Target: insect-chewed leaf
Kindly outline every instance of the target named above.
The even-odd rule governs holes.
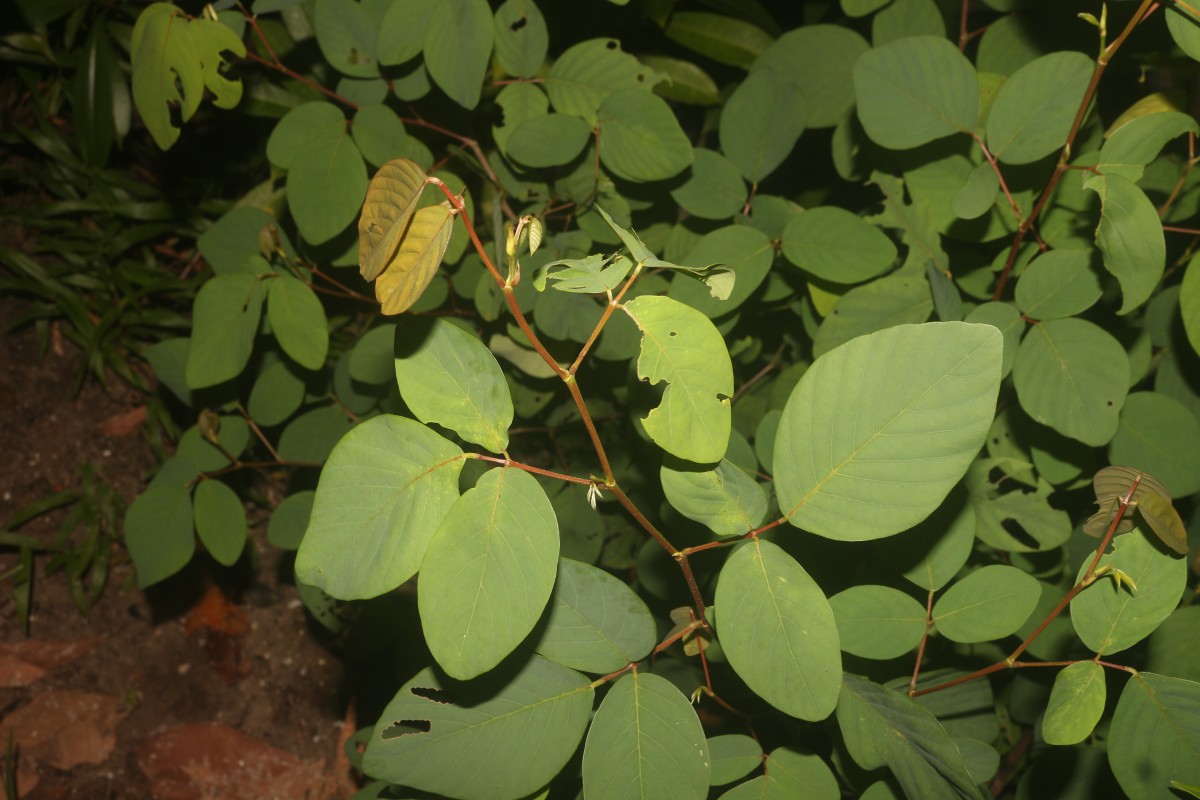
[[[376,281],[376,296],[381,304],[383,313],[389,315],[399,314],[406,310],[418,299],[430,282],[445,254],[453,228],[453,216],[447,204],[424,207],[416,211],[400,244],[399,251]]]
[[[1142,516],[1155,535],[1175,552],[1186,555],[1188,551],[1187,533],[1179,514],[1168,499],[1157,493],[1147,493],[1139,502],[1138,507]]]
[[[388,162],[381,167],[370,182],[359,223],[359,259],[360,271],[365,280],[372,281],[389,265],[389,261],[395,253],[425,185],[426,172],[410,159],[400,158]]]
[[[1137,479],[1138,485],[1131,498],[1133,502],[1139,501],[1148,493],[1158,494],[1169,500],[1171,495],[1160,482],[1148,474],[1130,467],[1122,466],[1110,466],[1100,470],[1094,475],[1093,484],[1098,503],[1102,503],[1110,498],[1123,498]]]

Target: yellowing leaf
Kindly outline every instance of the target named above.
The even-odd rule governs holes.
[[[385,269],[396,252],[405,229],[414,211],[425,184],[425,171],[410,159],[400,158],[388,162],[381,167],[370,182],[359,223],[359,258],[360,272],[367,281],[375,280]]]
[[[440,204],[420,209],[414,215],[400,246],[399,251],[376,281],[376,294],[385,315],[399,314],[408,309],[421,295],[432,279],[445,253],[453,227],[453,216],[448,205]]]
[[[1187,532],[1178,513],[1168,498],[1156,493],[1148,493],[1140,499],[1138,506],[1142,516],[1157,537],[1175,552],[1184,555],[1188,554]]]

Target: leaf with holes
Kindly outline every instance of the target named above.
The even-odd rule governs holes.
[[[682,459],[699,463],[715,463],[725,455],[731,429],[732,365],[723,339],[710,320],[699,312],[667,297],[645,295],[625,303],[622,307],[642,333],[637,369],[638,377],[653,384],[664,381],[668,384],[663,393],[662,402],[641,421],[652,440],[666,451]]]
[[[510,800],[526,797],[551,781],[576,750],[589,721],[594,693],[585,676],[537,656],[530,656],[471,682],[451,680],[434,668],[426,668],[405,684],[383,711],[367,745],[362,768],[369,776],[436,794],[464,798],[490,798]]]

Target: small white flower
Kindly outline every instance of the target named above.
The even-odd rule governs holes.
[[[587,493],[587,500],[594,511],[597,507],[597,500],[600,495],[600,490],[597,484],[593,483],[589,485]]]

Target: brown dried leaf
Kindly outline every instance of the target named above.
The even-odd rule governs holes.
[[[324,772],[324,762],[307,762],[229,727],[212,724],[190,724],[172,728],[147,738],[139,745],[137,755],[139,768],[153,783],[153,796],[158,800],[194,800],[212,797],[227,800],[265,800],[269,798],[311,798],[332,797]]]
[[[26,686],[41,678],[46,673],[59,668],[85,655],[100,641],[100,637],[89,637],[73,641],[43,641],[31,640],[19,642],[0,642],[0,686],[10,688]]]

